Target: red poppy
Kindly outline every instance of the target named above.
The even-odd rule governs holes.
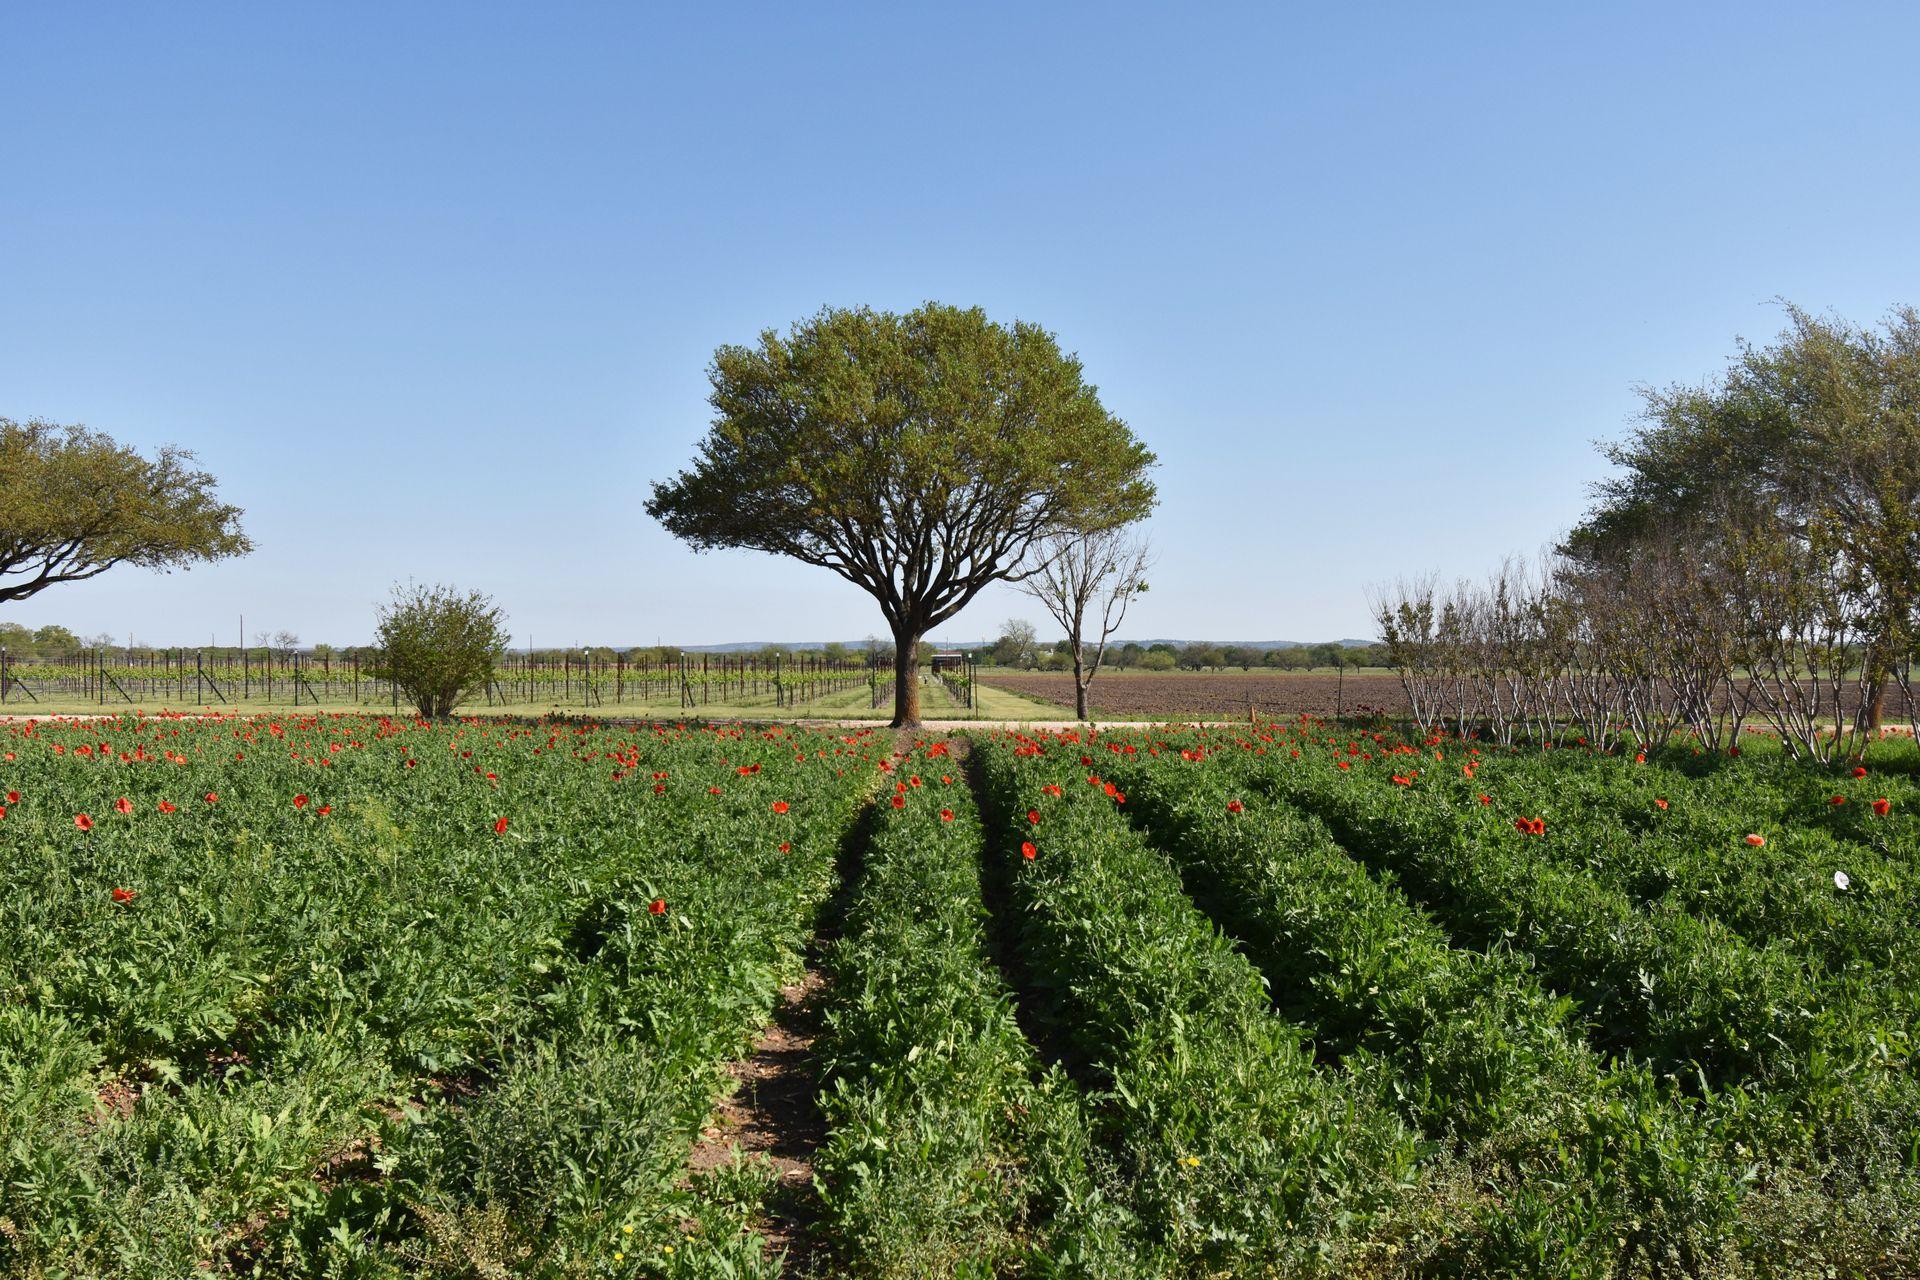
[[[502,834],[508,829],[509,823],[509,817],[502,816],[497,818],[493,826],[494,834]]]
[[[218,803],[218,797],[216,793],[210,791],[206,793],[204,798],[206,803],[210,804],[214,804]]]
[[[1638,752],[1633,760],[1637,764],[1644,764],[1646,761],[1646,752]]]
[[[1875,800],[1872,804],[1872,808],[1876,815],[1885,816],[1890,812],[1891,805],[1889,799],[1883,797]]]
[[[1237,798],[1229,801],[1226,807],[1229,812],[1237,814],[1243,812],[1244,808],[1243,802]]]
[[[1663,798],[1659,798],[1654,801],[1655,806],[1662,811],[1669,809],[1669,801]]]
[[[1478,796],[1479,802],[1483,805],[1490,805],[1492,802],[1492,796],[1483,793]]]
[[[114,903],[124,905],[133,901],[138,892],[124,888],[116,887],[111,890],[111,898]]]
[[[91,830],[93,825],[93,821],[90,816],[84,813],[80,813],[75,815],[73,819],[74,825],[83,832]]]
[[[941,780],[944,785],[952,785],[953,780],[950,775],[943,775]]]
[[[1764,836],[1757,834],[1749,834],[1743,838],[1746,844],[1757,848],[1765,846],[1766,840]]]
[[[170,802],[163,800],[158,802],[157,807],[158,811],[164,814],[170,814],[176,811],[176,807]]]
[[[123,797],[119,797],[115,802],[114,807],[117,812],[124,815],[132,812],[134,807],[130,799]]]
[[[1836,794],[1830,798],[1829,804],[1836,806],[1843,805],[1847,802],[1847,798],[1843,795]]]
[[[306,794],[302,793],[297,795],[292,799],[293,806],[297,809],[304,809],[309,802],[309,798]]]
[[[786,853],[790,852],[790,842],[782,842],[778,847],[778,852],[782,853]]]
[[[895,794],[892,799],[892,807],[899,809],[903,809],[906,803],[904,795],[899,794]]]
[[[790,807],[788,802],[781,800],[772,803],[772,811],[776,814],[786,814]]]
[[[666,787],[664,783],[656,783],[653,789],[655,794],[662,794],[666,791]]]
[[[955,815],[951,809],[942,809],[940,812],[941,819],[945,822],[953,822]]]
[[[650,902],[648,909],[650,913],[655,916],[660,916],[666,914],[667,906],[664,899],[656,898]]]
[[[1021,846],[1021,853],[1024,860],[1034,860],[1037,855],[1037,847],[1031,842],[1023,842]]]
[[[320,816],[328,816],[332,811],[330,805],[322,805],[315,812]]]
[[[1027,816],[1029,823],[1033,825],[1038,825],[1042,817],[1037,810],[1029,810]]]
[[[20,800],[20,793],[16,790],[8,790],[6,797],[7,804],[17,804]]]

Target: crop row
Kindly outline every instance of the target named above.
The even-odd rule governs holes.
[[[1080,1114],[1077,1089],[1056,1067],[1044,1069],[1016,1020],[1014,999],[989,958],[980,885],[981,824],[975,804],[944,744],[935,743],[929,754],[905,759],[884,800],[872,811],[871,831],[830,960],[833,999],[822,1044],[829,1140],[817,1159],[832,1240],[847,1274],[912,1279],[1022,1272],[1045,1264],[1055,1275],[1124,1276],[1139,1266],[1126,1221],[1108,1196]]]
[[[751,1241],[687,1241],[680,1225],[701,1210],[673,1178],[719,1084],[718,1068],[762,1021],[828,887],[837,840],[872,766],[850,767],[855,747],[832,739],[512,730],[331,718],[299,722],[145,722],[37,729],[8,744],[6,835],[26,883],[0,916],[9,1000],[0,1038],[8,1266],[57,1274],[185,1273],[204,1263],[298,1275],[350,1266],[437,1270],[460,1256],[520,1270],[604,1269],[615,1275],[712,1250],[747,1255]]]
[[[1794,1256],[1811,1265],[1807,1228],[1828,1230],[1848,1216],[1829,1186],[1830,1167],[1810,1165],[1803,1147],[1776,1153],[1764,1181],[1751,1174],[1777,1120],[1748,1094],[1688,1095],[1626,1058],[1601,1064],[1586,1048],[1565,1004],[1540,990],[1526,957],[1506,949],[1462,949],[1400,893],[1391,874],[1373,876],[1344,853],[1318,818],[1244,787],[1247,771],[1237,751],[1200,761],[1115,738],[1097,756],[1102,776],[1121,785],[1127,811],[1175,859],[1196,897],[1243,945],[1269,978],[1279,1006],[1319,1032],[1322,1045],[1349,1060],[1377,1057],[1403,1107],[1420,1124],[1463,1141],[1495,1197],[1477,1206],[1480,1257],[1496,1256],[1533,1272],[1699,1271],[1711,1264],[1775,1268]],[[1886,1258],[1877,1229],[1866,1228],[1841,1243],[1854,1257]]]

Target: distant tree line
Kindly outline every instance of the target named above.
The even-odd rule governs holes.
[[[1110,647],[1105,660],[1107,667],[1150,672],[1189,671],[1286,671],[1297,672],[1389,666],[1386,645],[1345,646],[1330,642],[1271,648],[1201,643],[1180,645],[1164,642],[1144,646],[1134,641]],[[981,661],[995,666],[1032,671],[1065,671],[1071,668],[1070,648],[1064,639],[1048,645],[1039,640],[1033,624],[1015,618],[1004,625],[999,639],[977,651]]]

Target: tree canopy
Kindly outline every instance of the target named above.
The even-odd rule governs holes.
[[[1759,554],[1777,564],[1801,566],[1788,574],[1865,637],[1864,672],[1870,685],[1911,661],[1920,629],[1920,311],[1902,308],[1876,330],[1787,306],[1788,328],[1771,345],[1744,344],[1723,376],[1699,385],[1645,390],[1644,424],[1606,454],[1621,472],[1596,487],[1596,505],[1563,548],[1587,569],[1621,565],[1643,551],[1664,554],[1673,536],[1684,536],[1696,556],[1732,552],[1749,564]],[[1877,717],[1877,694],[1867,709]]]
[[[165,445],[151,459],[99,432],[35,419],[22,423],[0,418],[0,602],[20,600],[56,584],[90,579],[122,563],[164,570],[245,554],[253,548],[240,527],[240,508],[218,501],[214,477],[196,467],[191,452]]]
[[[914,647],[929,629],[950,618],[995,580],[1018,580],[1033,569],[1024,559],[1035,540],[1060,531],[1107,529],[1143,517],[1153,506],[1152,455],[1102,403],[1074,358],[1046,330],[1026,322],[995,323],[981,311],[929,303],[903,315],[865,309],[826,309],[782,335],[769,329],[756,345],[720,347],[709,372],[714,420],[691,468],[655,486],[646,510],[698,550],[749,547],[829,569],[875,597],[896,641],[896,724],[919,721]]]

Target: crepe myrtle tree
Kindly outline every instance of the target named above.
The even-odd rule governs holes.
[[[714,419],[692,466],[654,488],[646,510],[695,549],[754,548],[827,568],[875,597],[894,637],[896,727],[920,723],[917,644],[995,581],[1020,581],[1034,571],[1031,546],[1057,531],[1109,529],[1142,518],[1154,504],[1153,456],[1083,378],[1079,361],[1036,324],[997,324],[979,310],[928,303],[906,314],[829,307],[782,334],[766,330],[755,346],[721,346],[709,371]]]
[[[375,640],[381,651],[373,670],[374,677],[390,680],[418,709],[424,719],[446,719],[463,698],[486,687],[509,642],[505,612],[481,591],[462,591],[449,585],[396,584],[388,601],[379,608]]]
[[[165,445],[151,459],[97,431],[35,419],[21,422],[0,418],[0,604],[27,598],[51,586],[93,578],[122,563],[164,571],[245,554],[253,548],[240,526],[241,509],[218,501],[215,478],[196,467],[193,453]]]

